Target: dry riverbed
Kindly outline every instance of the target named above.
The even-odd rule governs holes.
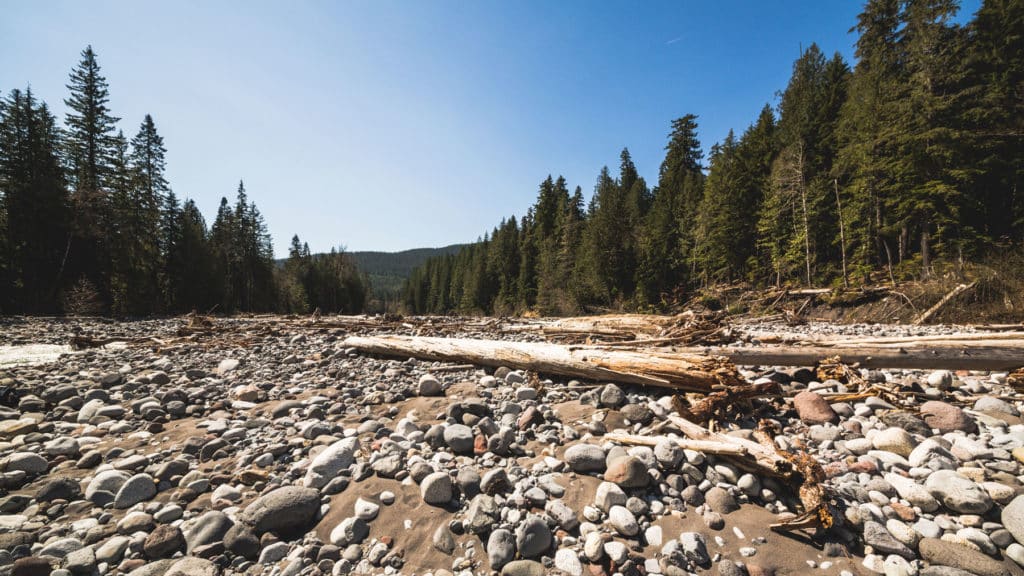
[[[182,318],[118,324],[102,320],[6,319],[0,325],[0,575],[59,574],[365,574],[502,575],[781,574],[942,576],[1024,574],[1024,538],[1024,397],[1007,385],[1006,374],[957,371],[865,370],[857,374],[880,392],[845,402],[826,399],[849,385],[820,377],[810,368],[741,367],[744,380],[780,383],[783,397],[759,399],[715,423],[720,432],[749,439],[762,417],[780,429],[774,446],[786,453],[808,453],[822,466],[836,515],[832,529],[778,533],[768,527],[803,511],[795,487],[714,456],[674,445],[683,436],[664,420],[675,410],[668,392],[601,382],[579,382],[500,368],[496,370],[369,357],[345,346],[346,327],[301,326],[292,319],[220,320],[217,335],[182,330]],[[809,325],[794,328],[753,321],[737,328],[751,340],[783,332],[813,335],[909,336],[948,333],[947,327]],[[71,335],[121,339],[129,343],[69,352]],[[450,336],[495,337],[485,321],[445,329]],[[607,439],[617,432],[662,439],[653,446],[622,446]],[[397,325],[374,333],[423,334],[423,325]],[[503,332],[498,338],[538,339],[537,334]]]

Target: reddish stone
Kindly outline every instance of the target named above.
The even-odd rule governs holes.
[[[829,462],[823,466],[823,470],[827,478],[831,478],[837,476],[847,473],[849,469],[849,465],[841,461],[836,462]]]
[[[863,460],[850,464],[848,467],[848,472],[873,474],[878,471],[877,466],[872,462],[868,460]]]
[[[604,480],[626,488],[638,488],[646,486],[649,482],[650,478],[646,465],[640,460],[632,456],[626,456],[616,460],[609,465],[604,475]]]
[[[920,411],[927,425],[934,429],[938,429],[942,433],[954,431],[963,431],[969,433],[975,431],[975,423],[973,419],[957,406],[938,401],[928,401],[921,406]]]
[[[477,435],[474,439],[474,455],[481,455],[487,452],[487,438],[482,435]]]
[[[913,509],[898,502],[892,502],[890,505],[896,515],[902,520],[906,522],[912,522],[916,520],[916,514]]]
[[[521,430],[525,430],[531,426],[531,425],[543,423],[543,416],[535,406],[531,406],[522,412],[517,420],[517,427]]]
[[[814,392],[808,391],[804,391],[794,397],[793,402],[800,418],[804,423],[811,424],[816,424],[831,423],[836,421],[838,417],[825,398]]]
[[[854,420],[847,420],[840,423],[840,427],[847,431],[858,435],[862,434],[862,426],[860,421]]]

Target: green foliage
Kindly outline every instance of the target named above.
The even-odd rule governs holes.
[[[60,133],[46,105],[37,101],[30,90],[14,90],[5,98],[0,98],[0,311],[7,313],[14,311],[42,313],[52,310],[62,298],[59,289],[71,230],[70,221],[72,215],[60,159]]]
[[[310,257],[306,248],[300,267],[286,274],[276,270],[269,232],[261,214],[240,183],[234,206],[223,200],[211,230],[192,200],[180,204],[165,176],[165,146],[152,117],[147,114],[129,145],[108,107],[109,89],[90,46],[70,76],[66,132],[60,132],[46,105],[35,100],[30,90],[14,90],[0,101],[0,312],[139,315],[189,311],[306,311],[315,307],[327,312],[359,312],[366,303],[367,283],[352,260],[341,251]]]
[[[342,250],[334,249],[328,254],[311,255],[308,245],[302,243],[296,234],[292,239],[288,257],[283,266],[275,270],[278,295],[277,309],[284,312],[305,313],[318,309],[325,313],[354,313],[362,311],[367,299],[367,287],[353,259]]]
[[[647,310],[666,309],[703,286],[740,281],[763,285],[839,285],[868,282],[879,273],[904,280],[932,273],[936,260],[959,263],[996,245],[1024,243],[1024,32],[1024,1],[984,0],[974,19],[963,28],[950,23],[959,5],[953,0],[868,0],[854,27],[858,36],[854,70],[837,54],[829,58],[813,43],[793,64],[791,77],[775,110],[767,106],[738,140],[733,133],[712,148],[705,173],[694,114],[674,120],[656,186],[649,192],[627,150],[620,155],[618,179],[603,168],[584,212],[582,196],[573,201],[576,216],[557,206],[565,197],[549,177],[511,243],[503,222],[487,241],[466,248],[458,256],[428,262],[406,285],[406,305],[411,311],[564,314],[611,307]],[[458,285],[457,299],[436,298]],[[487,252],[488,267],[476,266],[480,252]],[[504,276],[517,265],[514,288]]]

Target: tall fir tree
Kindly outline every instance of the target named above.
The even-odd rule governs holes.
[[[13,91],[5,98],[0,98],[0,312],[52,313],[58,311],[63,270],[70,234],[69,222],[71,215],[68,196],[60,163],[60,133],[45,103],[38,102],[30,89]]]
[[[96,286],[102,297],[109,292],[111,212],[108,190],[112,176],[112,162],[115,152],[117,118],[110,114],[108,85],[101,71],[92,47],[88,46],[82,53],[80,63],[71,73],[68,86],[71,95],[65,101],[68,111],[66,118],[66,159],[75,217],[73,225],[74,235],[70,256],[70,272],[73,277],[83,279]]]

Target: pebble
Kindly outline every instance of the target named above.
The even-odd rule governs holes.
[[[447,504],[452,500],[453,494],[453,488],[450,476],[444,472],[434,472],[425,477],[421,482],[420,486],[422,499],[428,504],[437,505],[443,505]]]
[[[581,576],[583,572],[583,565],[575,552],[571,549],[563,548],[557,551],[554,558],[554,564],[557,569],[571,576]]]
[[[564,454],[563,458],[573,471],[578,473],[601,472],[606,469],[605,453],[600,447],[588,444],[575,444],[567,449]]]
[[[423,572],[402,543],[403,534],[430,529],[432,553],[447,557],[435,576],[459,576],[485,569],[507,574],[677,574],[712,569],[721,575],[766,574],[771,557],[761,533],[725,532],[668,534],[658,520],[672,515],[722,531],[741,503],[779,514],[792,511],[793,491],[712,454],[680,449],[672,434],[650,428],[672,411],[671,395],[610,382],[594,388],[505,369],[430,373],[435,364],[417,360],[399,361],[360,355],[329,330],[294,331],[284,323],[273,333],[254,335],[241,319],[232,329],[250,339],[251,346],[218,353],[214,348],[187,348],[165,356],[134,346],[77,353],[40,367],[3,369],[0,387],[20,378],[26,391],[14,406],[0,406],[0,488],[12,494],[0,498],[0,566],[27,565],[18,555],[45,552],[64,561],[55,574],[171,573],[388,574]],[[1017,495],[1024,466],[1024,428],[1019,419],[1024,402],[999,387],[998,375],[934,373],[898,370],[869,371],[861,376],[896,387],[928,380],[919,418],[914,397],[907,404],[890,397],[831,405],[820,394],[853,389],[835,380],[817,382],[814,370],[745,370],[750,381],[767,376],[794,394],[794,414],[759,406],[783,427],[775,442],[786,451],[804,451],[820,462],[847,508],[841,537],[870,546],[863,568],[891,576],[946,576],[962,569],[993,573],[992,555],[1024,562],[1024,501]],[[144,336],[174,333],[179,321],[103,324],[96,332]],[[802,572],[833,573],[843,567],[842,545],[795,560]],[[844,330],[857,335],[910,332],[900,327],[831,327],[815,324],[793,330]],[[753,440],[748,423],[728,416],[719,421],[723,432]],[[605,434],[626,433],[657,438],[650,446],[620,446]],[[325,544],[312,531],[327,518],[331,523]],[[969,412],[958,408],[965,393],[977,398]],[[386,534],[385,513],[403,533]],[[733,558],[764,558],[757,564],[736,564]],[[943,558],[939,545],[956,550],[956,558]],[[68,329],[56,322],[40,338]],[[585,488],[596,488],[592,501],[579,499]],[[920,327],[922,334],[941,333],[942,328]]]
[[[951,470],[939,470],[932,473],[928,478],[925,485],[929,492],[947,508],[955,512],[967,514],[985,514],[992,506],[992,501],[987,492],[971,480]]]
[[[794,406],[801,420],[808,424],[816,424],[833,423],[837,421],[838,416],[826,400],[820,395],[814,392],[804,391],[796,395],[793,399]]]
[[[623,506],[617,505],[611,507],[608,513],[609,522],[619,534],[626,536],[636,536],[639,532],[639,525],[633,513]]]
[[[547,551],[552,546],[552,533],[542,518],[535,515],[530,515],[516,528],[515,537],[516,550],[523,558],[533,558]]]
[[[967,546],[936,539],[926,538],[919,543],[919,551],[923,559],[932,564],[960,569],[981,576],[1003,576],[1006,572],[1001,562],[995,561],[981,552]]]

